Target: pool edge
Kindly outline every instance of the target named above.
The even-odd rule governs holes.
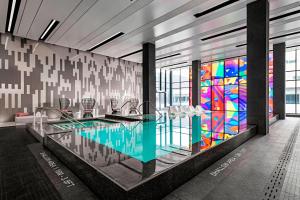
[[[145,180],[131,188],[125,188],[95,168],[49,137],[45,137],[44,145],[60,160],[68,167],[97,195],[102,198],[109,199],[160,199],[170,193],[178,187],[186,182],[195,176],[215,162],[223,157],[238,147],[256,134],[256,129],[254,126],[236,136],[206,151],[198,153],[166,170],[159,173],[150,178]]]

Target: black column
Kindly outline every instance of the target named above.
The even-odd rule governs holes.
[[[247,97],[248,103],[247,101],[248,124],[257,125],[257,129],[259,134],[265,134],[269,133],[268,102],[268,65],[269,43],[269,4],[268,0],[258,0],[247,5],[247,52],[248,66],[247,70],[248,78]]]
[[[273,68],[274,80],[274,114],[278,114],[279,115],[279,119],[285,119],[285,85],[286,81],[285,74],[285,66],[286,44],[284,43],[280,43],[278,44],[274,44],[273,49],[273,62],[274,70]]]
[[[200,105],[200,81],[199,68],[201,64],[201,61],[197,60],[193,60],[195,61],[192,61],[192,104],[193,106]]]
[[[146,114],[153,114],[155,113],[156,103],[156,81],[155,60],[155,45],[151,43],[147,43],[143,44],[143,102],[150,102],[150,106],[149,103],[145,103],[143,107],[143,113]]]

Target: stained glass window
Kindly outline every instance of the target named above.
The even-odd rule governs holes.
[[[247,103],[247,61],[246,57],[242,57],[238,58],[229,59],[203,64],[201,68],[201,105],[205,112],[201,117],[201,126],[203,131],[211,132],[214,137],[215,134],[217,141],[219,137],[228,138],[247,128],[247,119],[246,115]]]
[[[273,92],[274,94],[273,89],[273,53],[270,53],[269,56],[269,116],[270,118],[273,117]]]
[[[201,105],[204,110],[211,110],[211,87],[201,87]]]
[[[212,111],[212,131],[216,133],[224,133],[224,129],[225,113],[222,111]]]
[[[239,62],[238,58],[234,58],[236,59],[231,59],[225,60],[225,77],[237,77],[239,74]]]
[[[225,122],[225,133],[229,135],[234,135],[238,134],[239,130],[239,112],[230,111],[226,111]]]
[[[215,111],[223,111],[224,109],[224,86],[212,86],[212,110]]]
[[[213,62],[212,65],[212,79],[216,79],[220,78],[219,79],[224,77],[224,61],[216,61],[218,62]]]
[[[228,111],[238,111],[239,109],[239,94],[238,89],[239,91],[239,86],[237,85],[228,85],[226,86],[225,87],[225,110]]]

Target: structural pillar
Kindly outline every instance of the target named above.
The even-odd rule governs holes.
[[[197,60],[193,60],[195,61],[192,61],[192,105],[195,106],[200,105],[200,77],[199,68],[201,65],[201,61]]]
[[[285,72],[285,63],[286,57],[285,59],[286,51],[286,44],[284,43],[280,43],[278,44],[274,44],[273,49],[273,63],[274,69],[273,67],[274,83],[274,114],[278,114],[279,115],[279,119],[285,119],[285,91],[285,85],[286,81]]]
[[[156,80],[155,53],[155,45],[151,43],[144,43],[143,46],[143,102],[145,102],[143,105],[143,113],[146,114],[155,114],[156,102]]]
[[[269,134],[268,99],[268,73],[269,69],[268,65],[269,45],[269,4],[268,0],[258,0],[247,5],[247,60],[248,64],[247,73],[248,77],[247,80],[248,84],[247,91],[247,110],[248,124],[253,125],[257,125],[257,130],[259,134]]]

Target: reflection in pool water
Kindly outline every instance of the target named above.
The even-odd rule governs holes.
[[[84,137],[90,145],[100,144],[103,145],[126,156],[134,158],[145,163],[150,161],[172,153],[191,155],[210,148],[235,135],[239,134],[230,128],[230,124],[225,124],[224,119],[214,119],[210,117],[211,121],[208,121],[204,113],[201,117],[197,116],[181,118],[169,119],[166,115],[157,121],[141,122],[135,122],[123,124],[116,124],[104,127],[94,127],[78,129],[75,129],[72,135],[62,137],[58,140],[68,146],[73,146],[76,144],[65,144],[67,143],[72,141],[82,143]],[[212,130],[211,124],[217,124],[218,128],[213,131]],[[70,141],[63,138],[74,138]],[[91,151],[87,153],[91,155]],[[232,126],[236,126],[234,123]]]

